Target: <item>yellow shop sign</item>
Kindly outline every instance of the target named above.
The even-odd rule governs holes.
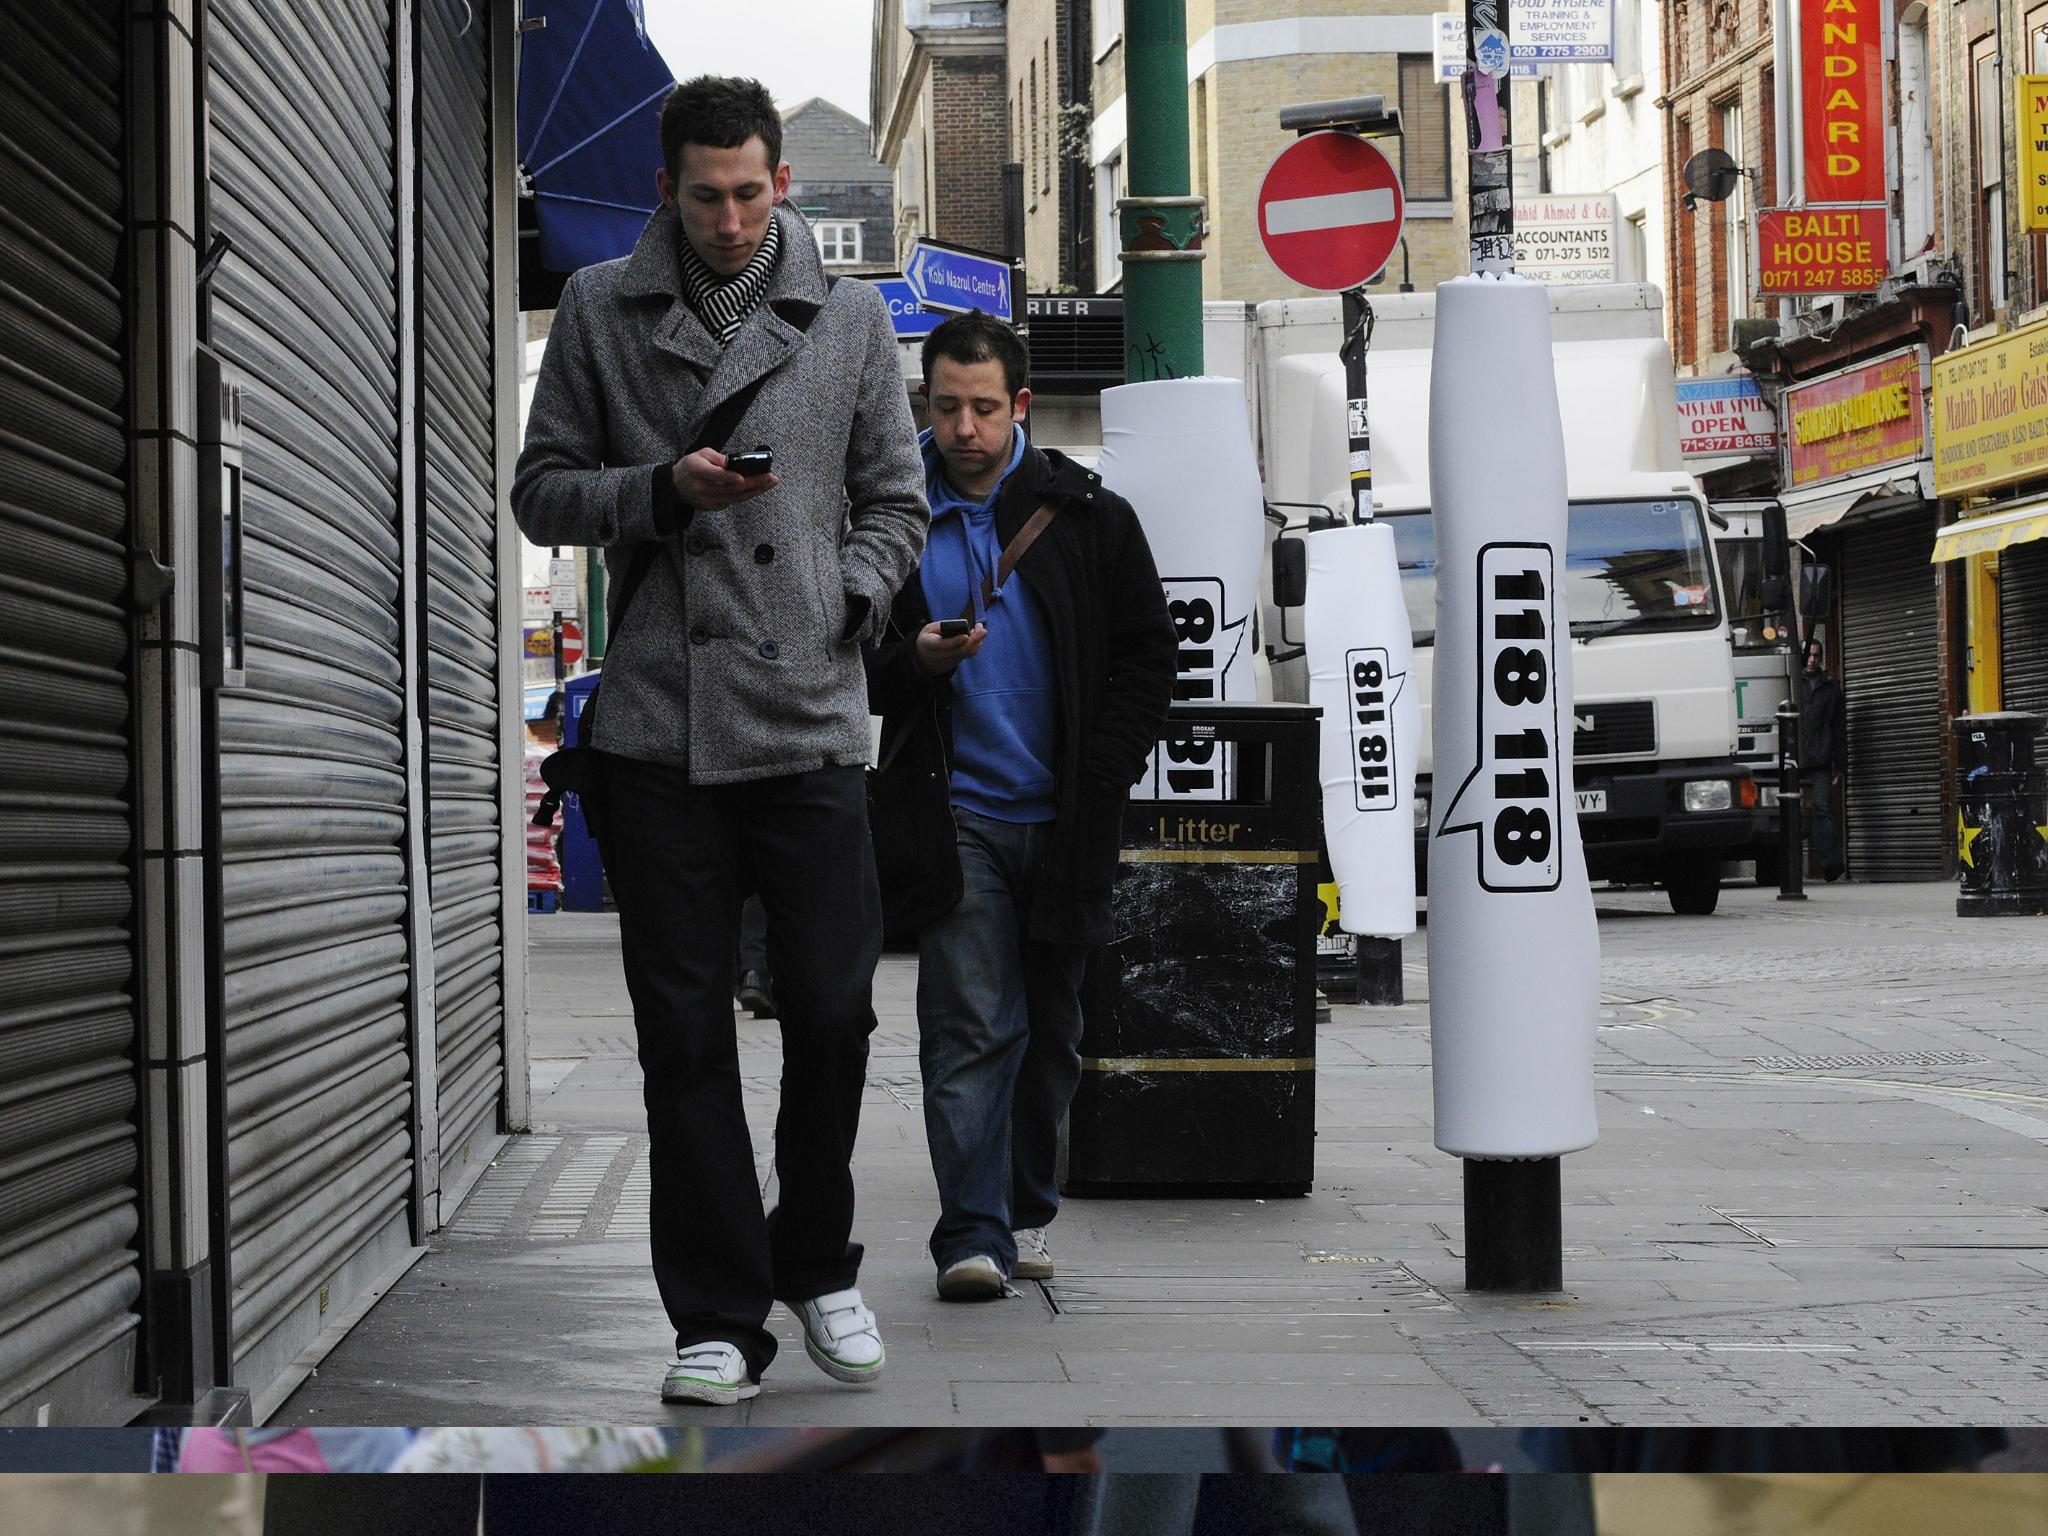
[[[1937,495],[1944,497],[1970,495],[2030,478],[2048,477],[2048,323],[2039,323],[1932,360],[1935,479]]]

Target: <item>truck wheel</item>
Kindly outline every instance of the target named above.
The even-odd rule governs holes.
[[[1673,911],[1683,915],[1710,915],[1716,910],[1721,884],[1721,863],[1719,850],[1706,849],[1675,857],[1665,864],[1664,883]]]

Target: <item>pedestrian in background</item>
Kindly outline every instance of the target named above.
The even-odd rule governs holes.
[[[1154,560],[1132,507],[1065,455],[1029,446],[1021,426],[1030,402],[1025,349],[1010,327],[979,311],[941,323],[925,341],[921,358],[932,427],[920,438],[933,530],[916,576],[897,596],[888,634],[869,654],[871,706],[883,716],[875,834],[890,930],[919,937],[918,1008],[924,1116],[942,1210],[929,1240],[942,1299],[1000,1297],[1008,1278],[1050,1279],[1054,1269],[1045,1231],[1057,1212],[1056,1138],[1080,1074],[1081,986],[1088,950],[1110,937],[1110,896],[1128,791],[1147,765],[1166,717],[1175,669],[1175,637]]]
[[[1810,796],[1813,844],[1827,882],[1837,881],[1846,873],[1840,834],[1834,816],[1834,797],[1841,785],[1847,745],[1846,696],[1841,682],[1826,671],[1823,641],[1811,637],[1805,642],[1804,671],[1801,680],[1801,771]]]
[[[882,935],[863,789],[871,739],[859,645],[879,635],[892,596],[913,569],[929,522],[910,414],[885,301],[871,284],[828,282],[811,230],[787,201],[781,117],[759,81],[701,76],[673,88],[660,115],[659,206],[629,257],[584,268],[568,280],[547,342],[511,499],[521,529],[534,543],[604,546],[614,624],[595,725],[600,847],[617,905],[650,1121],[653,1266],[677,1345],[661,1387],[665,1401],[725,1404],[753,1396],[777,1346],[764,1321],[775,1299],[796,1314],[812,1360],[842,1382],[873,1383],[885,1365],[880,1332],[859,1291],[851,1168]],[[775,1151],[780,1207],[764,1215],[741,1092],[733,1001],[737,911],[748,883],[764,903],[784,1051]],[[727,455],[760,444],[772,450],[772,469],[740,474]]]

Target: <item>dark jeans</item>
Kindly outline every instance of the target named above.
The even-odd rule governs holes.
[[[1058,1130],[1079,1079],[1081,1020],[1079,992],[1087,951],[1029,939],[1025,924],[1053,824],[1011,824],[956,809],[964,891],[959,905],[920,934],[918,1005],[924,1114],[942,1210],[929,1244],[940,1269],[974,1253],[992,1256],[1008,1272],[1016,1262],[1013,1229],[1044,1226],[1057,1214],[1059,1198],[1055,1176]]]
[[[850,1167],[872,1027],[871,986],[880,951],[879,901],[867,831],[863,769],[837,768],[721,786],[691,786],[682,768],[603,756],[608,810],[607,870],[620,913],[624,966],[634,1009],[651,1142],[653,1269],[680,1348],[709,1340],[737,1344],[757,1378],[773,1358],[777,1343],[763,1325],[773,1300],[798,1301],[855,1285],[862,1248],[849,1240],[855,1200]],[[781,1205],[765,1217],[743,1105],[732,1000],[738,891],[743,869],[765,905],[784,1052],[774,1151]]]
[[[1833,813],[1833,777],[1835,770],[1831,767],[1818,767],[1806,770],[1805,779],[1808,790],[1807,816],[1812,843],[1824,871],[1833,871],[1844,867],[1840,835]]]
[[[768,977],[770,973],[767,956],[767,925],[764,907],[759,896],[750,896],[742,905],[740,916],[737,965],[741,975],[752,972]]]

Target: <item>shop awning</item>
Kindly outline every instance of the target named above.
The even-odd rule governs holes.
[[[655,175],[661,164],[659,118],[662,101],[675,81],[668,66],[645,32],[643,0],[540,0],[525,7],[528,29],[521,32],[517,123],[520,161],[536,208],[541,265],[560,274],[629,253],[656,204]]]
[[[1937,535],[1931,560],[1936,563],[1998,551],[2013,545],[2048,538],[2048,503],[2036,503],[2002,513],[1969,517],[1941,529]]]
[[[1780,498],[1787,515],[1788,536],[1797,541],[1852,514],[1872,514],[1906,505],[1930,500],[1930,461],[1922,460],[1914,464],[1896,465],[1890,469],[1814,487],[1789,491]]]

